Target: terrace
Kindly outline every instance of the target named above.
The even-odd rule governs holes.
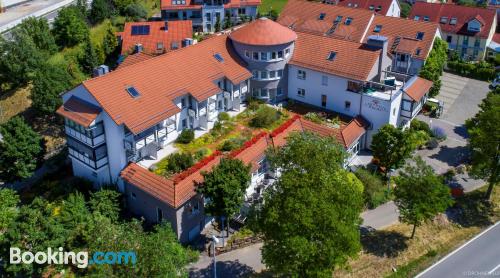
[[[384,100],[391,100],[394,95],[397,94],[404,85],[404,82],[396,80],[395,78],[388,78],[382,83],[375,82],[371,81],[367,81],[364,85],[362,89],[362,93],[366,95],[378,98]]]

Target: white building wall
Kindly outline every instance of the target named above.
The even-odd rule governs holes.
[[[123,125],[118,126],[111,118],[107,113],[103,112],[103,117],[106,139],[109,166],[111,179],[111,183],[117,183],[118,179],[120,173],[127,164],[127,161],[124,144],[124,129]],[[124,188],[119,185],[120,192],[124,192]]]
[[[401,9],[399,4],[397,0],[392,0],[391,6],[390,6],[388,11],[386,15],[387,16],[396,17],[400,17]]]

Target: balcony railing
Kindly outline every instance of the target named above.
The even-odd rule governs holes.
[[[76,130],[66,125],[65,128],[65,133],[75,139],[92,147],[98,146],[99,145],[105,142],[105,137],[104,133],[101,134],[94,137],[91,137]]]
[[[107,155],[94,159],[86,154],[75,149],[69,146],[68,151],[70,156],[85,164],[95,170],[99,169],[104,166],[108,164],[108,159]]]

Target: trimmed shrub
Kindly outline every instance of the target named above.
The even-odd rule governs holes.
[[[194,161],[192,155],[188,153],[173,153],[168,156],[167,161],[168,159],[167,170],[173,173],[177,173],[187,169],[193,165]]]
[[[417,119],[413,119],[410,125],[410,129],[413,131],[423,131],[429,135],[429,136],[433,136],[432,132],[429,125],[425,122]]]
[[[445,140],[447,137],[446,133],[444,129],[440,127],[434,127],[432,130],[432,132],[435,138],[437,138],[439,140]]]
[[[186,129],[182,130],[181,134],[177,137],[176,142],[178,143],[187,144],[194,140],[194,131],[190,129]]]
[[[209,150],[205,148],[203,148],[199,150],[194,153],[194,159],[197,161],[201,159],[209,154]]]
[[[280,118],[280,115],[278,111],[266,105],[262,105],[257,111],[255,115],[251,120],[250,122],[250,126],[258,128],[263,128],[268,127]]]
[[[218,149],[221,151],[228,152],[226,151],[231,151],[237,148],[238,147],[236,143],[232,140],[226,140],[220,145]]]
[[[221,121],[226,121],[230,120],[230,115],[226,112],[222,112],[218,114],[218,120]]]
[[[363,168],[359,168],[355,173],[356,177],[363,183],[364,187],[363,195],[365,204],[367,208],[372,209],[388,201],[389,199],[386,192],[386,185],[383,181],[381,177],[368,171],[368,170]]]
[[[438,147],[439,145],[439,141],[435,138],[431,138],[426,144],[427,148],[430,149],[434,149]]]

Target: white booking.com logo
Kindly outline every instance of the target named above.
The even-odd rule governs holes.
[[[30,264],[34,263],[41,264],[71,264],[75,265],[79,268],[85,268],[93,264],[99,265],[106,264],[114,265],[117,264],[136,264],[136,254],[132,251],[108,252],[102,252],[98,251],[93,253],[90,260],[88,252],[84,251],[77,252],[65,251],[61,246],[57,250],[49,247],[46,252],[37,252],[34,254],[28,251],[22,252],[20,248],[10,248],[10,264]]]

